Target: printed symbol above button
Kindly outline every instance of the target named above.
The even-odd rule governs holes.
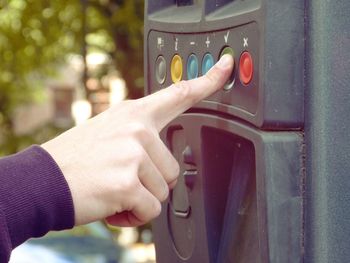
[[[205,43],[206,43],[208,49],[210,46],[211,42],[209,36],[208,36]]]
[[[158,37],[157,40],[157,48],[161,51],[164,46],[165,46],[164,41],[165,40],[161,37]]]
[[[179,39],[177,38],[175,38],[175,51],[178,51],[178,45]]]
[[[248,47],[249,46],[248,43],[248,38],[243,38],[243,47]]]
[[[229,30],[224,36],[225,42],[227,45],[228,41],[228,40],[230,32]]]

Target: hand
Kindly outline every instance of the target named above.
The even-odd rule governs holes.
[[[146,223],[159,215],[161,210],[161,203],[168,197],[169,189],[175,185],[179,172],[179,165],[159,137],[159,132],[172,120],[192,106],[224,86],[233,68],[233,58],[229,55],[225,55],[206,75],[194,80],[182,81],[151,95],[140,99],[121,102],[83,124],[73,128],[41,146],[53,157],[61,169],[67,181],[72,194],[75,212],[75,224],[79,225],[106,218],[110,224],[121,226],[138,226]]]

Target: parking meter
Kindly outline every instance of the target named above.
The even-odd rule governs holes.
[[[286,1],[270,0],[147,0],[145,12],[145,93],[150,94],[179,81],[191,79],[204,75],[219,59],[222,55],[228,53],[232,55],[235,63],[232,75],[224,88],[193,107],[168,125],[161,133],[161,137],[179,162],[181,170],[177,185],[163,205],[160,217],[153,222],[153,227],[158,263],[187,262],[215,263],[238,262],[303,262],[305,253],[305,215],[307,210],[305,205],[306,173],[307,161],[305,135],[305,115],[316,114],[305,102],[305,74],[309,69],[306,54],[309,30],[306,18],[311,4],[318,5],[312,0],[307,6],[303,0]],[[350,127],[350,123],[346,122],[346,127]],[[342,0],[344,6],[350,7]]]

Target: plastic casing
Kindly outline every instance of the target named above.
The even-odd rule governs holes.
[[[197,109],[204,109],[231,115],[251,123],[256,126],[268,130],[278,130],[299,129],[303,127],[304,119],[304,45],[305,41],[304,32],[304,1],[256,0],[250,0],[182,1],[180,5],[174,4],[174,0],[150,0],[146,2],[145,39],[145,61],[146,95],[171,84],[171,80],[163,85],[157,84],[152,77],[156,56],[151,54],[157,49],[153,44],[149,45],[151,32],[159,32],[179,39],[179,45],[187,41],[194,35],[217,33],[223,35],[216,38],[213,49],[218,50],[225,46],[224,37],[227,30],[243,27],[254,23],[253,39],[249,43],[249,50],[256,52],[255,57],[254,83],[244,91],[244,87],[237,87],[228,92],[222,91],[214,95],[215,99],[209,98],[193,107]],[[244,35],[232,34],[232,45],[240,45],[243,41]],[[170,53],[177,53],[173,49],[174,39],[164,45],[171,46]],[[236,68],[237,68],[240,52],[236,52]],[[256,97],[256,101],[252,102],[252,96]],[[231,96],[234,102],[226,99]],[[202,45],[196,49],[204,49]],[[240,101],[234,101],[238,96]],[[199,46],[205,43],[200,41]],[[253,94],[249,93],[250,88]],[[168,75],[170,74],[168,66]]]
[[[147,0],[145,13],[145,95],[172,85],[170,63],[173,56],[180,55],[186,68],[186,58],[195,53],[200,61],[205,54],[211,53],[217,62],[223,48],[228,45],[235,50],[235,84],[229,92],[222,90],[196,105],[172,122],[162,131],[161,136],[180,164],[180,178],[176,187],[162,207],[162,213],[153,223],[158,263],[189,262],[213,263],[240,262],[251,263],[262,262],[303,262],[303,204],[305,147],[303,134],[304,122],[305,28],[305,10],[304,1],[270,0],[180,0]],[[253,79],[247,86],[239,81],[239,57],[245,51],[251,52],[254,63]],[[159,56],[163,57],[167,63],[165,83],[157,83],[155,63]],[[187,149],[191,150],[191,164],[185,157]],[[250,39],[247,46],[244,39]]]

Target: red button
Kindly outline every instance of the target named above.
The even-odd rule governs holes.
[[[251,56],[249,52],[243,52],[240,58],[240,67],[239,74],[241,82],[245,85],[247,85],[251,82],[253,75],[253,61]]]

